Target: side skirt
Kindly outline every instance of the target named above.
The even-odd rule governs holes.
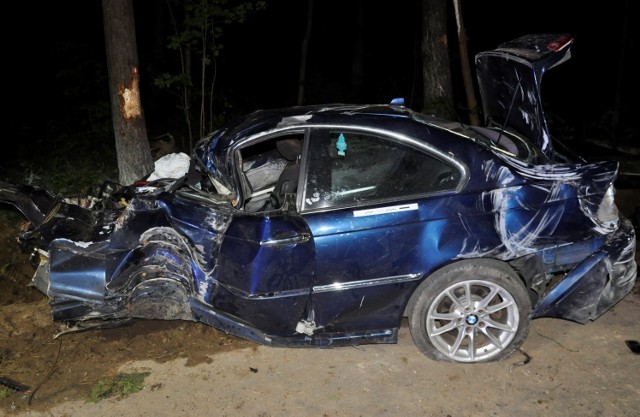
[[[261,344],[276,347],[329,347],[350,346],[368,344],[397,344],[398,328],[346,332],[319,333],[311,336],[304,334],[297,333],[290,336],[277,336],[269,335],[255,328],[250,325],[224,313],[215,311],[208,306],[196,300],[191,299],[191,304],[193,315],[196,320],[204,323],[229,334]]]

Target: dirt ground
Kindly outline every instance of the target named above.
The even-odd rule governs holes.
[[[473,416],[640,416],[640,355],[633,354],[624,341],[640,339],[640,282],[618,305],[594,322],[584,325],[557,319],[539,319],[532,321],[530,334],[520,352],[501,362],[468,365],[435,362],[424,358],[414,346],[405,322],[400,331],[398,344],[326,349],[265,347],[227,335],[203,324],[183,322],[139,321],[128,327],[67,334],[53,338],[60,325],[52,321],[46,299],[28,284],[34,271],[26,254],[21,253],[15,239],[21,216],[0,208],[0,377],[30,387],[22,391],[0,387],[0,415],[15,416],[231,416],[271,417],[276,416],[435,416],[450,417]],[[123,372],[148,372],[142,391],[122,397],[112,397],[93,403],[86,401],[99,380]],[[617,201],[621,211],[630,214],[640,203],[640,190],[618,190]],[[640,249],[635,257],[640,262]]]

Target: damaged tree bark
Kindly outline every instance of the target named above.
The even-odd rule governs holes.
[[[110,97],[119,173],[119,182],[124,185],[129,185],[152,172],[154,167],[149,144],[139,90],[139,72],[133,7],[132,0],[103,0],[102,4],[107,62],[109,77]]]

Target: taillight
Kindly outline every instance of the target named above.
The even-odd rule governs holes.
[[[617,207],[615,203],[615,189],[612,184],[607,190],[598,208],[597,213],[597,219],[600,224],[604,227],[608,229],[617,229],[619,222],[619,212]]]
[[[574,36],[568,35],[564,35],[566,36],[561,36],[548,43],[547,46],[551,51],[557,52],[573,42],[574,38]]]

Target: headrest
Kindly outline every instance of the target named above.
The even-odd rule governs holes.
[[[279,152],[283,157],[289,161],[294,161],[301,153],[302,144],[300,139],[291,138],[289,139],[283,139],[276,142],[276,147]]]

